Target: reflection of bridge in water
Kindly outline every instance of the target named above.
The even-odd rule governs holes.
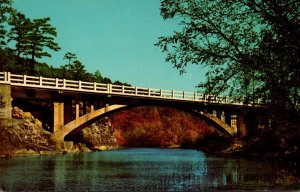
[[[242,116],[239,114],[241,109],[250,107],[235,99],[227,96],[205,95],[201,93],[151,88],[108,84],[61,79],[12,74],[8,72],[0,72],[0,77],[1,95],[5,108],[1,110],[0,118],[11,118],[11,99],[18,99],[38,100],[42,101],[53,102],[53,133],[52,138],[57,141],[63,141],[66,135],[74,131],[82,129],[85,124],[114,111],[137,106],[163,106],[174,107],[179,109],[196,113],[201,116],[219,130],[230,135],[234,135],[245,127]]]

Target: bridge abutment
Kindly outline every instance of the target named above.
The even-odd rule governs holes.
[[[0,84],[0,118],[8,119],[12,118],[12,114],[11,93],[11,85],[9,84]]]

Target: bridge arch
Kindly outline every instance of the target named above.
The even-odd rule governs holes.
[[[194,111],[194,110],[182,107],[177,107],[166,105],[150,105],[140,104],[137,104],[133,105],[112,105],[108,106],[95,110],[80,117],[70,122],[65,125],[60,129],[52,134],[51,139],[57,142],[63,142],[66,136],[72,132],[77,131],[84,129],[84,125],[93,121],[95,121],[100,118],[124,109],[139,107],[144,106],[159,106],[170,107],[174,108],[199,116],[208,123],[212,125],[218,130],[223,133],[227,135],[234,136],[237,132],[236,128],[231,127],[220,119],[212,114],[204,111]]]

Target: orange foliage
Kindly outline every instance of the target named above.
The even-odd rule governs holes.
[[[114,134],[116,141],[117,144],[122,146],[125,145],[126,145],[126,141],[122,136],[121,130],[120,129],[116,129],[118,130],[115,130],[115,134]]]
[[[195,143],[200,138],[207,134],[211,134],[215,131],[200,118],[186,112],[184,112],[174,108],[160,107],[136,107],[138,108],[129,109],[119,112],[111,116],[113,125],[116,131],[115,136],[119,145],[125,145],[139,147],[162,147],[179,146],[187,142]]]

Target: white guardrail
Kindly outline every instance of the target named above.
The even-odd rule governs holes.
[[[191,92],[171,90],[166,90],[154,88],[146,88],[133,86],[129,86],[109,84],[105,84],[94,82],[77,81],[64,79],[52,78],[41,77],[22,75],[12,74],[9,72],[0,72],[0,83],[10,84],[14,86],[18,86],[38,88],[60,90],[78,91],[82,92],[95,93],[100,93],[117,95],[132,96],[167,99],[174,100],[180,100],[202,102],[213,103],[228,104],[239,105],[243,105],[242,101],[225,96],[207,95],[195,92]]]

